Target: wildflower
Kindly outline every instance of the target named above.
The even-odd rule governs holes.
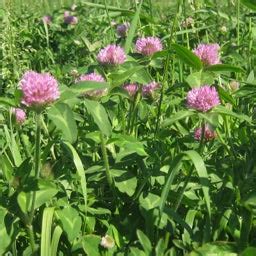
[[[105,79],[100,75],[93,72],[93,73],[82,75],[81,75],[77,81],[77,82],[82,81],[90,81],[101,82],[105,82]],[[107,88],[103,88],[105,89],[98,89],[86,91],[83,95],[91,97],[100,97],[107,93]]]
[[[219,52],[220,46],[217,44],[199,44],[197,48],[193,50],[194,54],[197,55],[206,66],[213,65],[221,63],[220,60]]]
[[[110,249],[114,247],[115,245],[115,243],[112,237],[108,235],[105,235],[105,236],[101,238],[101,240],[100,245],[105,248],[108,249]]]
[[[41,107],[45,105],[49,104],[53,102],[59,98],[60,94],[57,81],[56,82],[55,78],[48,73],[39,73],[32,71],[27,71],[23,76],[20,82],[20,87],[22,91],[23,94],[22,101],[23,104],[29,107]]]
[[[220,33],[221,32],[225,34],[227,31],[227,27],[226,26],[222,26],[220,29]]]
[[[229,85],[231,90],[233,91],[237,91],[235,90],[239,89],[240,84],[239,83],[239,82],[234,80],[232,81],[231,81]]]
[[[136,84],[127,84],[122,87],[127,91],[129,95],[133,97],[136,93],[138,90],[138,85]]]
[[[203,86],[198,88],[195,88],[189,91],[187,95],[187,103],[188,107],[195,109],[199,111],[206,112],[216,106],[220,104],[218,93],[215,88],[216,87],[211,87],[208,85]]]
[[[124,37],[126,36],[128,31],[130,27],[130,23],[129,22],[125,22],[125,23],[117,25],[116,31],[118,36],[120,37]]]
[[[213,139],[217,136],[215,132],[209,125],[205,125],[204,128],[204,139],[207,141],[209,141]],[[195,140],[196,140],[200,141],[203,133],[203,128],[201,127],[196,129],[195,128],[194,136]]]
[[[72,4],[71,9],[73,11],[75,11],[77,7],[77,5],[76,4]]]
[[[101,64],[106,65],[106,64],[113,65],[123,64],[124,63],[126,59],[126,55],[125,54],[124,49],[117,45],[111,44],[113,45],[109,45],[102,49],[100,51],[97,57],[97,59]]]
[[[155,90],[159,88],[160,88],[160,84],[154,81],[150,83],[143,86],[142,89],[142,94],[143,96],[147,96],[152,95]]]
[[[15,119],[18,124],[21,124],[25,122],[26,118],[26,114],[24,110],[20,108],[13,108],[12,111],[15,116]]]
[[[157,52],[162,50],[163,48],[162,44],[160,39],[156,37],[148,37],[144,38],[141,38],[137,39],[136,44],[136,50],[137,52],[146,56],[150,56]]]
[[[191,17],[187,17],[186,19],[181,22],[181,26],[184,28],[188,28],[193,26],[194,22],[194,19]]]
[[[64,14],[64,23],[72,25],[74,25],[78,23],[78,18],[75,16],[70,15],[70,12],[69,11],[65,11]]]
[[[77,69],[73,69],[70,71],[70,75],[75,78],[77,78],[79,75],[79,73]]]
[[[46,15],[42,17],[42,22],[49,25],[52,21],[52,16],[48,15]]]

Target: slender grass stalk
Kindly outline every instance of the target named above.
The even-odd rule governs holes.
[[[237,47],[241,46],[240,45],[240,0],[237,0],[236,5],[236,11],[237,27]]]
[[[114,181],[111,175],[110,170],[108,158],[106,147],[105,137],[104,136],[102,132],[100,132],[101,147],[102,151],[103,158],[105,170],[106,172],[107,181],[109,186],[112,190],[113,192],[115,191],[114,186]]]
[[[107,16],[111,32],[112,39],[115,40],[115,33],[113,29],[113,26],[111,24],[111,20],[109,14],[108,7],[107,9],[107,4],[106,0],[104,0],[105,11],[106,11]]]
[[[254,55],[252,54],[253,40],[252,24],[252,17],[250,17],[249,20],[249,48],[248,46],[249,50],[248,48],[249,53],[248,51],[249,57],[249,67],[248,71],[252,70],[253,68],[253,57]]]
[[[165,88],[168,83],[167,83],[170,66],[170,61],[171,55],[169,51],[168,51],[167,56],[164,67],[164,73],[163,77],[161,90],[159,103],[157,113],[156,124],[154,133],[154,137],[156,137],[158,131],[161,113],[161,110]],[[172,40],[173,42],[173,37],[176,29],[177,21],[179,13],[181,2],[181,0],[179,0],[177,3],[177,7],[175,16],[173,22],[171,30],[170,37],[168,41],[168,50],[169,50],[171,46]]]
[[[135,121],[137,116],[138,110],[138,105],[141,98],[141,92],[139,89],[139,91],[136,95],[133,107],[131,110],[132,111],[131,114],[131,118],[129,128],[129,134],[133,134],[135,126]]]

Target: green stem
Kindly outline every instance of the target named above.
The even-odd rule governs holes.
[[[35,241],[33,229],[32,225],[29,224],[27,227],[28,237],[29,235],[30,244],[32,252],[32,254],[33,256],[36,250]]]
[[[240,0],[237,0],[237,10],[236,14],[237,24],[237,45],[239,48],[240,44]]]
[[[111,24],[111,19],[110,18],[108,9],[106,0],[104,0],[104,3],[105,9],[109,23],[110,28],[113,41],[115,38],[115,32],[113,30],[113,26]]]
[[[158,131],[161,113],[161,107],[162,105],[165,88],[167,84],[168,76],[169,72],[170,62],[171,55],[169,49],[171,48],[171,44],[173,40],[173,36],[176,28],[178,15],[179,13],[180,8],[181,0],[179,0],[177,4],[177,8],[176,12],[172,26],[170,36],[168,43],[168,51],[167,56],[164,67],[164,73],[162,83],[160,98],[157,113],[156,125],[155,128],[154,134],[155,138]]]
[[[41,125],[40,118],[41,114],[38,112],[36,114],[36,132],[35,143],[36,141],[35,148],[35,159],[34,157],[35,165],[35,178],[38,179],[40,174],[40,155],[41,147],[40,149],[41,135]],[[36,191],[33,191],[32,196],[32,203],[30,212],[28,220],[28,232],[30,239],[31,247],[33,253],[35,250],[35,242],[34,237],[32,224],[35,212],[35,211]]]
[[[109,186],[113,191],[114,193],[114,181],[112,177],[111,178],[109,163],[107,153],[106,147],[105,138],[102,132],[100,132],[101,146],[103,158],[106,174],[107,179]]]

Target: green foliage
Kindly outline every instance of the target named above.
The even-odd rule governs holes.
[[[160,256],[205,255],[232,255],[255,256],[256,243],[255,238],[256,227],[255,156],[256,152],[255,113],[256,86],[255,73],[255,1],[167,1],[161,0],[127,1],[102,0],[88,1],[75,1],[78,7],[72,6],[73,1],[26,1],[14,0],[0,3],[1,34],[2,44],[1,51],[2,63],[0,89],[0,255],[87,255],[91,256],[108,255]],[[58,81],[61,97],[50,105],[31,108],[22,104],[23,93],[19,85],[21,77],[28,70],[51,73]],[[186,98],[189,90],[203,85],[215,86],[220,99],[220,104],[206,112],[188,108]],[[115,44],[124,48],[127,59],[122,65],[100,65],[97,60],[98,51],[109,44]],[[220,64],[207,65],[192,51],[200,43],[219,43]],[[135,44],[138,37],[159,36],[164,49],[148,56],[136,53]],[[93,72],[100,74],[106,82],[80,81],[79,76]],[[131,26],[123,37],[116,33],[117,24],[129,22]],[[64,10],[79,18],[77,24],[64,24]],[[26,121],[20,122],[16,118],[12,108],[22,108],[26,113]],[[160,85],[148,95],[145,85],[154,81]],[[137,90],[133,92],[124,90],[126,84],[137,84]],[[52,15],[52,22],[48,24],[40,19],[45,15]],[[98,90],[104,90],[104,96],[89,96],[92,91],[97,95]],[[202,131],[200,139],[195,132],[199,127]],[[205,94],[201,99],[211,102]]]

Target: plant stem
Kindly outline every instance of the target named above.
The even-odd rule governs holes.
[[[237,7],[236,5],[237,9],[236,15],[237,23],[237,45],[239,48],[240,44],[240,0],[237,0],[237,5],[236,3]]]
[[[169,49],[170,51],[172,40],[173,42],[173,36],[176,28],[177,20],[179,13],[181,2],[181,0],[179,0],[177,4],[177,8],[173,23],[171,28],[170,37],[168,41],[168,51],[167,56],[164,67],[164,73],[162,83],[160,98],[157,113],[156,125],[155,127],[154,136],[155,138],[158,131],[161,113],[161,107],[162,105],[165,88],[165,87],[167,84],[168,77],[170,65],[170,59],[171,55]]]
[[[113,191],[114,193],[114,181],[112,177],[111,178],[109,163],[107,153],[105,140],[104,136],[102,132],[100,132],[101,146],[103,158],[106,174],[107,179],[109,186]]]
[[[106,0],[104,0],[105,11],[106,11],[107,16],[111,32],[112,39],[114,40],[115,38],[115,33],[113,29],[113,26],[111,24],[111,20],[109,14],[108,7],[107,9],[107,4]]]
[[[40,123],[41,114],[42,113],[38,112],[36,114],[36,132],[35,143],[36,141],[35,148],[35,159],[34,157],[35,165],[35,172],[34,174],[36,179],[40,178],[39,177],[40,171],[40,155],[41,147],[40,149],[41,135],[41,121]],[[32,196],[32,203],[30,212],[28,217],[28,225],[27,223],[28,229],[28,233],[30,238],[30,242],[32,251],[33,253],[35,250],[35,241],[34,237],[32,224],[34,216],[35,211],[36,191],[33,191]]]
[[[32,255],[34,254],[36,250],[35,245],[35,240],[33,230],[33,226],[29,224],[28,226],[27,224],[27,230],[30,242],[31,249],[32,251]]]

